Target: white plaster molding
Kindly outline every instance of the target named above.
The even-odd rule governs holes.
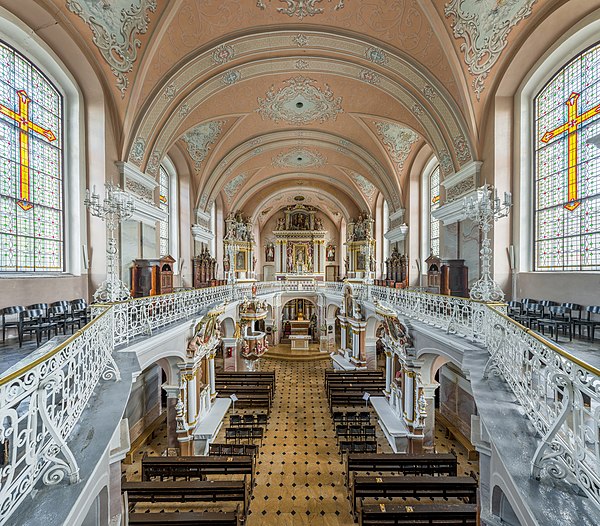
[[[464,211],[464,199],[469,198],[473,196],[477,196],[478,200],[481,200],[481,193],[477,188],[465,194],[460,198],[443,205],[432,213],[432,216],[436,219],[440,220],[445,226],[466,219],[466,215]]]
[[[194,239],[196,241],[208,244],[213,240],[215,236],[213,232],[202,226],[198,224],[194,224],[191,228]]]
[[[167,213],[148,201],[142,199],[137,195],[126,191],[125,193],[133,199],[134,203],[134,212],[130,219],[130,220],[139,221],[154,227],[157,221],[166,221],[168,217]]]
[[[195,210],[197,221],[200,222],[204,222],[209,225],[211,220],[211,216],[210,212],[205,212],[199,209]]]
[[[389,218],[390,224],[396,221],[401,221],[404,219],[405,209],[401,208],[389,215]]]
[[[483,163],[480,161],[471,161],[457,172],[445,178],[441,183],[444,187],[446,191],[446,201],[447,203],[455,200],[478,187],[479,174]]]
[[[408,232],[408,228],[407,225],[400,225],[387,231],[384,235],[385,239],[386,239],[392,243],[403,241],[405,239]]]

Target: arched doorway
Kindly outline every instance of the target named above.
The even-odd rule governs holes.
[[[311,342],[318,342],[319,333],[318,332],[317,306],[310,300],[303,298],[295,298],[285,303],[282,309],[281,343],[290,344],[290,336],[296,331],[306,329],[311,337]]]

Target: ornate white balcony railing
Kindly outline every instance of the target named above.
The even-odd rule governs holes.
[[[45,485],[57,484],[66,477],[73,483],[79,481],[79,467],[67,444],[67,439],[77,423],[99,380],[119,379],[119,373],[112,356],[113,346],[113,326],[112,309],[104,308],[98,316],[81,330],[54,349],[43,346],[29,355],[27,362],[18,364],[19,369],[6,371],[0,380],[0,441],[3,452],[0,468],[0,524],[4,524],[10,516],[41,479]]]
[[[46,484],[57,483],[66,476],[73,482],[78,478],[77,462],[68,449],[67,440],[100,379],[118,378],[118,371],[112,356],[114,348],[173,323],[187,319],[218,303],[250,297],[253,284],[244,284],[235,288],[223,286],[137,299],[111,305],[96,305],[92,322],[55,349],[40,348],[13,370],[5,371],[0,378],[0,442],[5,452],[0,469],[0,524],[4,523],[41,479]],[[490,353],[489,371],[498,372],[504,377],[542,437],[531,473],[538,478],[544,470],[554,477],[572,479],[600,508],[600,372],[580,361],[544,339],[519,325],[505,315],[504,308],[460,298],[374,286],[352,285],[356,296],[365,301],[382,302],[402,315],[486,345]],[[342,298],[344,283],[298,281],[255,283],[258,295],[290,291],[320,292]]]

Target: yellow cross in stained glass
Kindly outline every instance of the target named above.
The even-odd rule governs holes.
[[[34,206],[30,199],[30,189],[31,183],[29,169],[29,131],[31,130],[45,137],[48,141],[52,142],[56,140],[56,137],[52,131],[43,128],[29,120],[29,104],[31,101],[24,90],[18,90],[17,94],[19,98],[19,109],[18,113],[0,104],[0,113],[14,120],[19,124],[20,132],[19,148],[20,154],[20,180],[19,184],[20,188],[18,205],[25,211],[29,210]]]
[[[547,143],[553,138],[566,132],[568,133],[568,203],[563,206],[567,209],[573,211],[581,204],[578,194],[578,152],[577,154],[579,129],[582,123],[596,115],[600,114],[600,104],[594,107],[582,114],[578,116],[578,101],[580,97],[579,93],[573,92],[565,103],[568,107],[568,121],[555,129],[545,133],[541,139],[542,142]]]

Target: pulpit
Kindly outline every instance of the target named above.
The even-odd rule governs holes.
[[[133,298],[162,294],[173,293],[173,266],[176,260],[168,255],[158,259],[137,259],[133,261],[133,266],[131,269],[131,280],[132,288],[131,293]]]

